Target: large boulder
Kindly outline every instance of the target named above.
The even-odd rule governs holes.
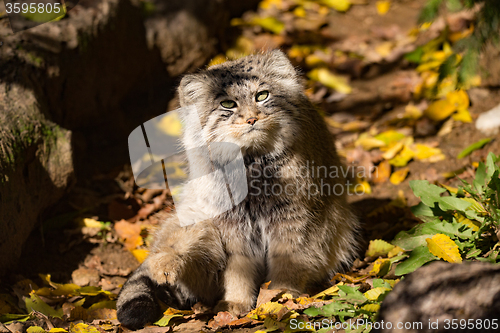
[[[389,293],[382,304],[377,321],[378,327],[382,328],[377,332],[491,332],[500,330],[500,265],[477,262],[469,262],[461,264],[454,264],[442,262],[436,262],[418,269],[396,285],[393,291]]]
[[[74,179],[84,180],[96,172],[102,172],[128,161],[127,138],[129,132],[145,121],[166,112],[168,103],[173,99],[180,74],[198,69],[220,50],[220,43],[232,17],[256,6],[258,1],[235,2],[230,0],[82,0],[60,21],[47,23],[13,34],[7,19],[0,20],[0,36],[4,36],[0,50],[0,228],[0,275],[15,263],[21,252],[23,244],[43,213],[63,196]]]

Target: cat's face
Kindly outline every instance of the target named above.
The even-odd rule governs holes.
[[[201,124],[201,137],[207,142],[228,142],[237,144],[244,154],[249,153],[266,154],[283,148],[293,139],[293,134],[297,129],[297,119],[299,115],[299,105],[304,97],[300,83],[295,70],[284,54],[278,51],[265,54],[249,56],[242,59],[214,66],[202,73],[189,75],[183,78],[179,90],[181,106],[195,105]]]

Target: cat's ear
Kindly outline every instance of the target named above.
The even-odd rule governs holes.
[[[189,105],[194,104],[202,91],[204,87],[203,78],[201,74],[188,74],[183,77],[181,81],[178,89],[179,99],[181,107],[185,107]]]
[[[281,50],[277,49],[272,51],[267,54],[268,60],[269,70],[273,72],[282,76],[288,77],[292,76],[295,77],[298,75],[296,70],[286,55],[281,51]]]

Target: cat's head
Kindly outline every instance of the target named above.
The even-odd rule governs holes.
[[[286,56],[280,51],[273,51],[268,53],[252,55],[244,58],[214,66],[200,73],[186,75],[182,80],[179,87],[180,103],[182,107],[195,106],[194,108],[185,108],[197,114],[181,114],[185,122],[184,141],[197,142],[201,140],[207,142],[226,142],[238,144],[244,154],[264,154],[276,152],[283,149],[292,142],[298,130],[300,111],[306,99],[300,77]],[[201,131],[197,125],[190,128],[190,123],[197,121],[198,117]]]

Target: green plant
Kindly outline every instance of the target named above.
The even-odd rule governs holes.
[[[410,253],[409,258],[401,262],[396,268],[396,275],[403,275],[411,272],[428,262],[441,259],[457,263],[463,260],[475,260],[486,261],[495,263],[500,261],[500,243],[498,238],[500,223],[500,168],[497,164],[500,158],[491,153],[487,157],[486,163],[480,162],[476,171],[475,180],[470,184],[462,180],[462,185],[458,189],[437,186],[423,180],[415,180],[409,183],[414,193],[423,201],[412,209],[413,213],[425,222],[408,231],[401,231],[391,243]],[[446,191],[450,195],[443,195]]]

